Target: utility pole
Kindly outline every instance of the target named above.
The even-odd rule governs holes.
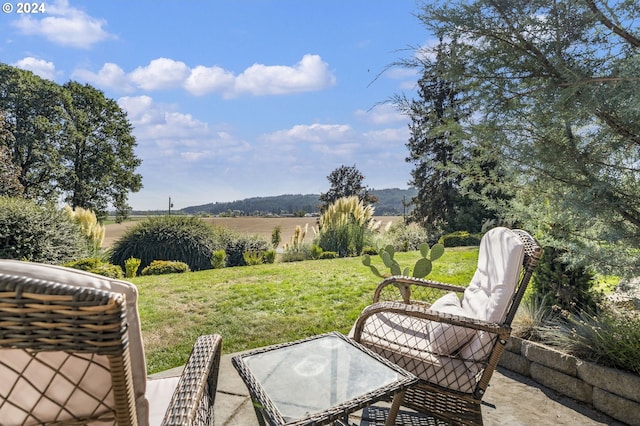
[[[167,214],[171,215],[171,209],[173,206],[173,205],[171,201],[171,197],[169,197],[169,213]]]

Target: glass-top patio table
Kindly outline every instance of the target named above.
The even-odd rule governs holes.
[[[349,414],[382,399],[395,396],[386,424],[393,424],[405,389],[417,381],[416,377],[357,343],[339,333],[333,332],[293,342],[256,349],[233,357],[232,361],[249,390],[260,424],[289,425],[326,424],[340,420],[347,421]]]

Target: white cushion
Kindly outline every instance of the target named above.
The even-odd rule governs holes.
[[[498,227],[490,230],[483,237],[481,241],[477,268],[470,284],[466,289],[462,301],[462,306],[467,316],[490,322],[502,322],[505,318],[519,278],[524,256],[524,245],[515,233],[508,228]]]
[[[149,401],[149,426],[161,425],[174,392],[181,377],[167,377],[169,378],[153,379],[149,379],[147,382],[147,393],[146,395]]]
[[[427,324],[427,330],[429,337],[429,350],[434,353],[444,355],[451,354],[458,350],[461,346],[467,343],[474,334],[474,330],[449,324],[430,321]],[[436,311],[453,315],[467,317],[468,313],[462,308],[460,299],[453,291],[446,294],[437,300],[430,306],[430,310]]]
[[[392,362],[411,372],[423,380],[459,391],[468,393],[472,391],[476,382],[476,376],[482,366],[472,362],[466,362],[455,357],[450,357],[445,355],[439,356],[430,352],[428,346],[428,335],[419,331],[424,329],[429,321],[409,317],[402,314],[387,312],[382,312],[375,314],[368,318],[361,336],[361,343],[370,348]],[[407,328],[417,330],[417,332],[406,332]]]
[[[462,301],[462,306],[469,316],[493,323],[502,323],[505,319],[519,280],[524,257],[524,245],[515,233],[508,228],[498,227],[492,229],[485,234],[481,241],[477,269],[470,284],[465,291]],[[463,359],[483,360],[491,353],[491,345],[487,342],[496,336],[478,330],[477,336],[471,339],[468,344],[461,348],[460,355]]]
[[[126,312],[128,327],[129,347],[134,390],[139,423],[143,425],[148,423],[148,402],[145,396],[146,386],[146,367],[137,303],[138,295],[137,288],[131,283],[125,281],[113,279],[79,270],[64,267],[12,260],[0,259],[0,273],[49,281],[72,286],[94,288],[117,293],[124,294],[126,298]],[[107,380],[107,375],[101,376],[97,374],[92,376],[92,381],[97,384],[101,380]],[[53,351],[38,355],[45,357],[58,357]],[[32,357],[22,351],[13,351],[28,359]],[[17,363],[24,362],[16,359]],[[4,379],[0,384],[6,383]],[[4,358],[7,353],[2,353]]]

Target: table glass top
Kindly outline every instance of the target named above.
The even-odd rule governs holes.
[[[303,418],[310,414],[317,413],[403,379],[405,377],[354,346],[340,337],[333,335],[326,335],[319,338],[305,341],[300,343],[253,355],[244,356],[243,361],[254,377],[258,381],[269,398],[287,421]]]

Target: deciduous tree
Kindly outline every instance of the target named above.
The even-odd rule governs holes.
[[[344,197],[357,196],[367,204],[371,204],[377,202],[377,198],[369,193],[369,189],[363,185],[364,175],[359,171],[355,165],[351,166],[346,166],[342,165],[330,173],[327,177],[331,185],[329,191],[325,193],[321,193],[319,198],[322,203],[321,211],[325,211],[326,207],[333,203],[337,200]]]
[[[132,126],[128,121],[125,113],[114,100],[106,98],[102,92],[89,85],[85,85],[75,82],[68,82],[63,87],[69,95],[66,107],[69,118],[65,131],[66,141],[62,154],[66,166],[66,172],[60,179],[59,184],[66,197],[66,201],[73,207],[80,207],[94,211],[104,218],[109,203],[116,207],[117,216],[126,216],[130,209],[126,202],[128,192],[137,192],[141,187],[141,176],[134,171],[142,162],[134,156],[135,139],[132,135]]]

